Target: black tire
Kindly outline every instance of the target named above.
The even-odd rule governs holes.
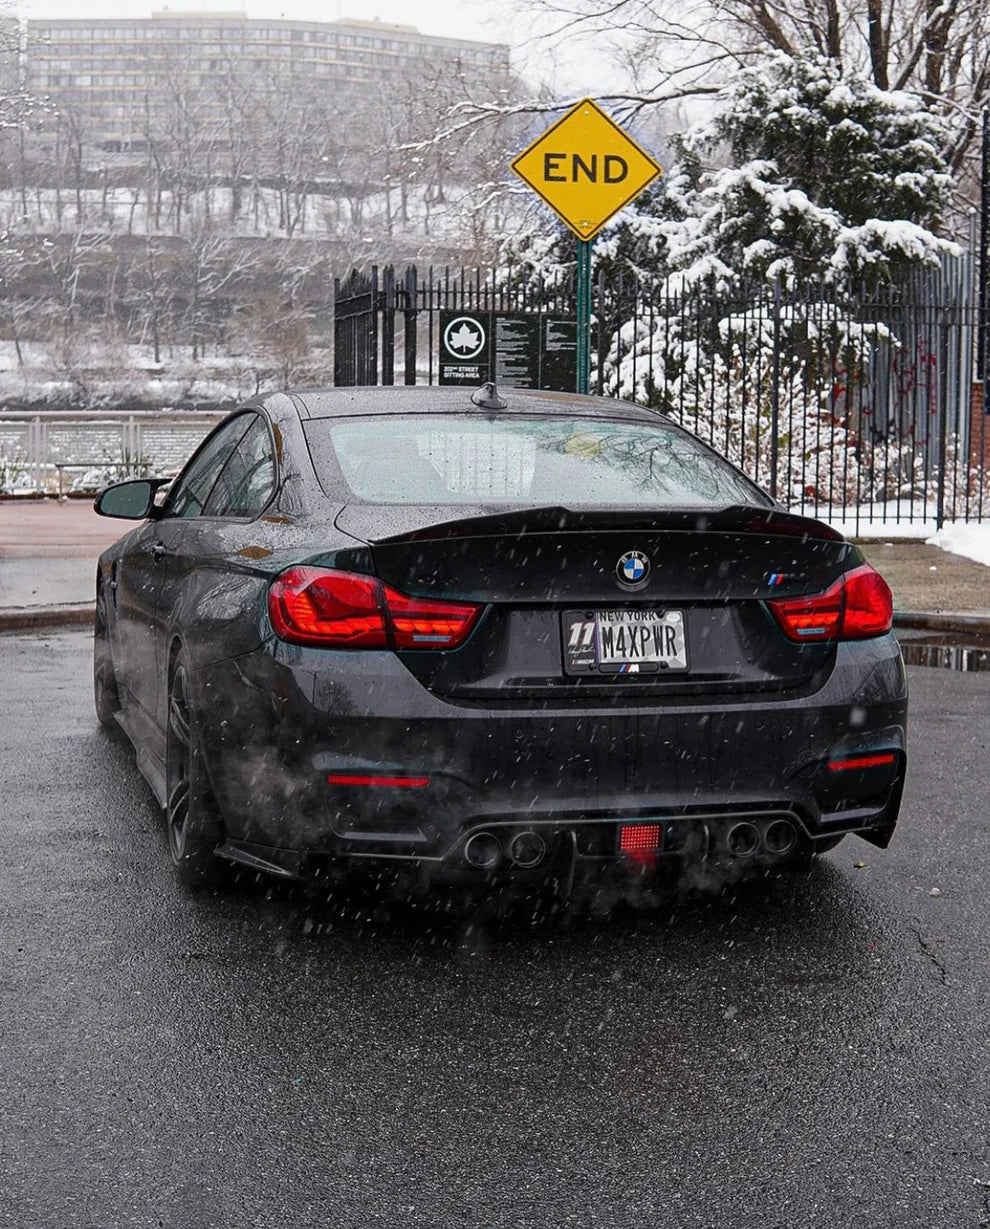
[[[107,728],[115,727],[115,716],[121,706],[110,646],[108,624],[105,603],[105,590],[101,585],[97,595],[94,632],[93,667],[94,689],[94,706],[99,723]]]
[[[181,651],[173,662],[169,675],[168,718],[166,745],[166,823],[170,856],[180,881],[187,887],[202,888],[218,883],[225,864],[214,852],[223,840],[223,825],[210,788],[203,760],[195,711],[192,703],[187,660]]]

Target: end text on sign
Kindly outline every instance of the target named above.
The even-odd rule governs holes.
[[[548,182],[567,183],[578,183],[583,176],[590,183],[602,182],[608,184],[620,183],[626,179],[629,169],[625,159],[615,154],[604,154],[599,164],[599,154],[590,154],[587,162],[579,153],[545,152],[543,160],[544,180]],[[601,179],[599,179],[599,169],[601,169]]]

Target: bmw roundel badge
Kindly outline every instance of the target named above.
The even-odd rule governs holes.
[[[625,552],[620,558],[616,566],[616,573],[618,581],[623,587],[633,589],[642,587],[646,582],[649,576],[651,565],[648,557],[641,551],[633,550]]]

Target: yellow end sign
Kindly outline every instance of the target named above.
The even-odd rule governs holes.
[[[558,215],[581,240],[591,239],[613,215],[634,199],[662,172],[662,167],[591,99],[583,99],[512,161],[512,168]]]

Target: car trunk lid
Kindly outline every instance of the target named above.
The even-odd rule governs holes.
[[[409,652],[401,655],[408,668],[432,691],[455,698],[504,703],[540,699],[614,702],[616,698],[761,693],[807,687],[833,659],[834,645],[792,643],[783,636],[767,612],[766,600],[823,591],[860,560],[858,552],[827,526],[779,511],[747,506],[657,511],[549,507],[500,510],[414,506],[391,507],[351,504],[339,513],[337,526],[369,546],[375,572],[386,584],[413,596],[483,603],[488,611],[467,644],[453,653]],[[665,642],[668,656],[646,660],[659,641]]]

